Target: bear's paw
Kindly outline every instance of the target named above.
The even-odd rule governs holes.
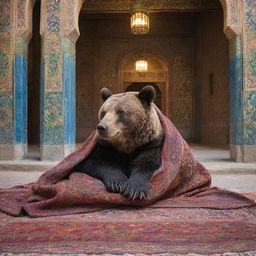
[[[110,178],[104,181],[105,185],[106,188],[108,192],[118,193],[122,193],[124,189],[124,187],[127,181],[127,177],[125,175],[124,177],[114,178]]]
[[[131,200],[141,200],[145,199],[148,195],[149,193],[150,187],[147,183],[147,182],[134,179],[132,179],[132,178],[128,180],[124,187],[123,194],[126,197]]]

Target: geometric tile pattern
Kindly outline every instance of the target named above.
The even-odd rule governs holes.
[[[24,0],[17,0],[17,10],[18,8],[17,15],[17,27],[20,28],[24,27],[25,25],[25,3],[28,1]]]
[[[79,0],[45,0],[41,5],[42,18],[41,22],[42,44],[43,53],[41,63],[41,89],[43,92],[41,96],[41,143],[45,145],[54,145],[75,144],[75,138],[74,136],[75,132],[75,43],[79,34],[77,26],[80,9],[83,1]]]
[[[1,12],[0,19],[0,31],[3,32],[10,32],[11,26],[11,1],[1,0],[0,1],[0,14]]]
[[[64,127],[64,112],[63,105],[62,82],[61,76],[62,74],[62,59],[63,51],[62,47],[61,24],[61,0],[46,0],[41,3],[41,12],[43,13],[41,21],[42,45],[41,74],[41,115],[40,119],[41,133],[41,143],[49,145],[63,145]]]
[[[245,90],[250,91],[252,90],[256,90],[256,1],[254,0],[245,0],[245,5],[244,26],[244,48],[245,46],[244,56],[245,64],[244,62],[245,80]]]
[[[61,93],[55,92],[47,92],[45,95],[44,109],[45,113],[44,115],[45,117],[45,125],[44,130],[45,128],[44,139],[44,144],[51,145],[59,145],[63,144],[64,125],[63,124],[64,120],[63,101],[63,96]]]
[[[15,1],[7,0],[0,0],[0,94],[0,110],[1,114],[0,129],[0,144],[26,144],[27,138],[27,47],[31,32],[31,26],[32,20],[30,19],[34,0],[19,0]],[[30,26],[27,27],[28,23]]]
[[[11,49],[11,37],[12,33],[11,18],[11,1],[0,0],[0,144],[12,144],[14,139],[13,128],[13,106],[12,83],[12,56],[10,51]]]
[[[239,13],[238,6],[238,1],[240,0],[231,0],[230,3],[231,19],[231,24],[234,25],[238,25],[239,21],[240,23],[238,14]]]
[[[188,127],[192,127],[193,123],[192,122],[193,114],[192,110],[193,102],[192,104],[193,98],[193,92],[192,83],[187,81],[192,81],[192,73],[190,69],[191,68],[185,61],[182,56],[178,56],[174,58],[173,71],[173,81],[172,92],[173,96],[172,109],[173,116],[172,117],[176,125]]]
[[[61,5],[61,0],[47,0],[45,6],[43,7],[47,8],[42,10],[44,14],[43,17],[44,20],[40,22],[45,22],[45,28],[43,40],[43,49],[46,49],[43,53],[43,57],[45,61],[45,92],[61,92],[62,90],[61,76],[62,70],[62,37],[60,33],[61,31],[61,11],[60,13]]]
[[[244,97],[244,145],[256,145],[256,0],[245,0],[244,3],[245,10],[244,19],[244,54],[244,86],[245,90]]]
[[[11,90],[11,82],[9,78],[10,78],[11,66],[11,62],[9,52],[4,50],[0,50],[0,91],[7,91]],[[1,38],[0,39],[0,45],[1,43]],[[1,37],[1,33],[0,32],[0,37]]]
[[[0,144],[12,144],[14,139],[13,134],[13,110],[12,112],[13,106],[13,99],[12,92],[8,91],[0,91]]]
[[[3,31],[6,30],[6,27],[1,24],[0,39],[0,91],[5,91],[9,89],[10,91],[11,87],[11,83],[10,79],[11,71],[11,60],[9,52],[10,50],[11,39],[10,36],[11,36],[10,31]],[[0,11],[0,15],[5,15],[5,14]],[[3,16],[2,19],[3,21]],[[0,21],[1,23],[1,19]]]
[[[0,0],[0,91],[10,91],[12,87],[12,79],[11,81],[12,67],[11,65],[12,61],[10,52],[11,38],[11,1]]]
[[[256,145],[256,91],[247,91],[245,94],[245,103],[244,101],[245,106],[244,111],[245,111],[244,122],[245,127],[244,142],[245,145]]]

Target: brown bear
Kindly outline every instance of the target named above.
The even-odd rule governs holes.
[[[97,143],[92,153],[76,167],[76,171],[80,171],[99,179],[105,184],[107,191],[119,193],[132,200],[141,200],[147,197],[150,187],[148,183],[156,170],[161,166],[161,153],[164,137],[162,127],[153,100],[155,96],[155,89],[151,86],[146,86],[139,92],[127,92],[113,95],[106,87],[101,90],[101,96],[104,102],[99,111],[98,117],[99,121],[97,128]]]

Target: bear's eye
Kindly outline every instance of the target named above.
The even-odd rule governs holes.
[[[117,112],[117,114],[122,115],[126,113],[122,110],[120,108]]]
[[[102,111],[100,115],[101,120],[105,115],[107,113],[104,111]]]

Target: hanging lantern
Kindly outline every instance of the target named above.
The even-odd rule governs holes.
[[[135,68],[137,72],[147,72],[148,68],[148,62],[145,60],[137,60],[135,64]]]
[[[140,34],[145,34],[149,32],[149,27],[150,29],[149,22],[149,11],[148,13],[149,7],[149,1],[143,0],[133,0],[131,6],[131,14],[130,23],[131,31],[132,33],[137,35]]]
[[[140,12],[136,12],[131,15],[131,31],[132,33],[137,35],[138,34],[145,34],[149,32],[149,17],[147,13]]]

